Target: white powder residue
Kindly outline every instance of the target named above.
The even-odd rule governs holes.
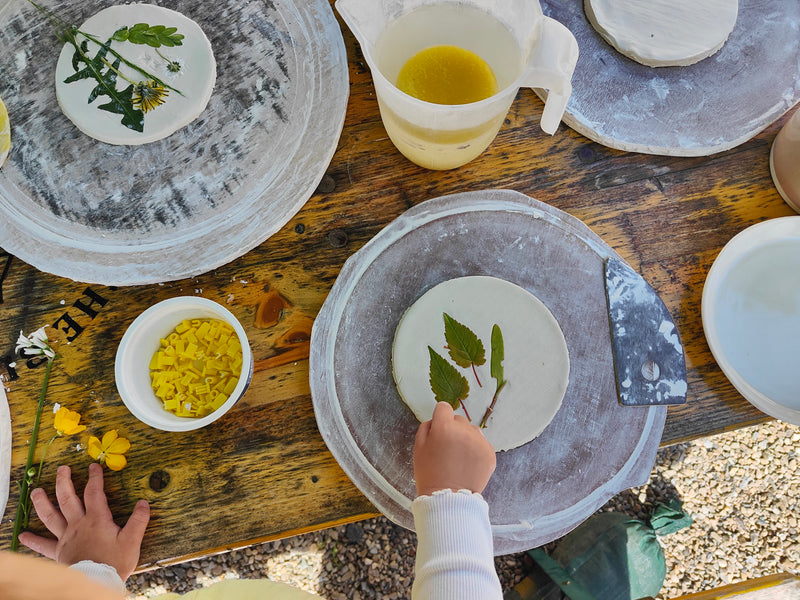
[[[678,352],[682,353],[683,349],[674,325],[671,321],[663,320],[659,328],[659,331],[664,337],[673,347]]]
[[[650,80],[650,86],[654,91],[660,100],[665,100],[670,91],[670,86],[668,82],[663,79],[658,78],[654,78]]]

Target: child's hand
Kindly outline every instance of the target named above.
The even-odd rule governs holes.
[[[414,471],[418,495],[429,495],[434,492],[445,489],[459,490],[466,489],[476,493],[481,493],[488,482],[496,466],[496,459],[494,449],[477,426],[470,424],[462,415],[455,415],[451,406],[445,402],[438,402],[434,410],[432,420],[421,424],[416,435],[414,451]]]
[[[150,512],[148,503],[143,499],[138,502],[125,526],[121,528],[114,523],[103,488],[103,472],[100,464],[94,463],[89,466],[89,476],[84,492],[84,502],[77,496],[71,478],[70,468],[66,465],[58,468],[56,480],[56,495],[58,502],[58,510],[40,487],[31,492],[32,503],[41,521],[58,540],[41,537],[29,532],[23,532],[20,536],[20,542],[29,548],[61,563],[71,565],[86,559],[113,566],[124,582],[137,566],[142,540],[149,520]]]

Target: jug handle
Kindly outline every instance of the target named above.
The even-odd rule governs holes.
[[[522,87],[545,88],[548,93],[540,123],[542,130],[549,134],[555,133],[565,110],[572,90],[571,80],[578,58],[578,44],[573,34],[561,23],[549,17],[543,17],[540,23],[540,36],[535,50],[529,61]]]

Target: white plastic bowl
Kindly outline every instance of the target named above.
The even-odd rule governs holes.
[[[737,390],[756,407],[769,415],[786,422],[800,426],[800,381],[797,366],[800,355],[800,215],[773,219],[751,226],[733,237],[719,254],[707,276],[702,295],[702,321],[708,343],[719,366]]]
[[[249,385],[253,370],[253,356],[244,329],[231,312],[218,303],[201,297],[186,296],[172,298],[158,303],[141,313],[131,324],[123,336],[116,353],[115,372],[117,389],[124,403],[133,415],[143,422],[157,429],[168,431],[187,431],[201,428],[221,417],[240,399]],[[161,401],[152,390],[149,365],[151,358],[160,346],[160,339],[166,337],[183,319],[213,318],[225,321],[234,329],[241,343],[243,355],[242,373],[233,392],[225,403],[211,414],[199,418],[180,417],[164,409]]]

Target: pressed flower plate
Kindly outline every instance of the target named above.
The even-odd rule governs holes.
[[[99,83],[92,77],[66,83],[76,72],[73,61],[76,50],[72,44],[64,44],[57,63],[54,83],[58,102],[65,114],[79,129],[97,140],[116,145],[139,145],[153,142],[173,134],[202,114],[212,94],[216,77],[216,66],[212,50],[207,38],[195,22],[170,9],[148,4],[112,5],[91,16],[79,29],[96,37],[100,42],[105,43],[122,27],[133,27],[138,23],[144,22],[173,27],[184,37],[179,46],[154,48],[146,44],[134,44],[127,42],[112,42],[112,47],[140,67],[146,69],[175,90],[166,89],[124,64],[108,68],[115,79],[115,89],[121,90],[133,84],[133,107],[142,110],[143,132],[122,125],[120,114],[98,108],[110,104],[110,98],[103,94],[90,103],[88,99]],[[88,55],[93,57],[101,47],[92,43]],[[169,70],[172,58],[179,66],[177,73]],[[78,70],[85,68],[85,63],[78,62]],[[109,56],[106,63],[112,63],[115,57]],[[79,44],[85,39],[79,34],[77,40]]]

